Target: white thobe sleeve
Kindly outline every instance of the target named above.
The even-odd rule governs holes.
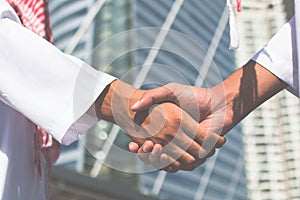
[[[297,50],[296,38],[295,23],[295,18],[293,17],[290,21],[283,26],[273,38],[269,41],[267,45],[258,52],[252,59],[258,63],[278,77],[289,85],[288,90],[294,94],[299,97],[299,80],[298,73]]]
[[[9,19],[1,19],[0,24],[0,95],[1,100],[23,114],[33,122],[41,127],[59,141],[64,144],[69,144],[77,139],[78,135],[84,133],[97,122],[97,118],[93,112],[92,108],[95,101],[107,85],[111,83],[115,78],[109,75],[96,70],[87,64],[80,60],[65,54],[46,41],[17,23]]]
[[[295,24],[296,34],[297,50],[298,48],[297,52],[298,68],[299,70],[300,61],[299,63],[300,55],[300,1],[298,0],[294,0],[294,4],[295,18]],[[298,69],[298,88],[300,88],[300,72]],[[299,96],[300,96],[300,91],[298,92]]]

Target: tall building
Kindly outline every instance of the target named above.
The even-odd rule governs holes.
[[[251,113],[242,123],[242,128],[244,136],[247,183],[248,189],[249,199],[268,199],[272,200],[281,199],[300,199],[300,158],[299,154],[300,134],[300,105],[298,99],[286,91],[282,91]],[[239,67],[243,64],[261,48],[265,45],[268,40],[272,37],[287,20],[291,13],[286,13],[287,10],[291,11],[291,5],[292,1],[276,0],[245,0],[243,3],[243,11],[237,17],[241,45],[238,51],[236,51],[236,60]]]
[[[234,56],[234,52],[229,50],[229,31],[227,18],[226,1],[199,1],[195,0],[177,1],[170,0],[166,1],[156,1],[138,0],[135,5],[135,11],[134,24],[136,28],[151,27],[161,27],[165,30],[164,26],[172,20],[171,30],[176,31],[190,38],[203,48],[202,51],[196,48],[185,40],[175,39],[172,40],[172,31],[169,38],[165,39],[167,44],[169,39],[174,47],[164,51],[164,45],[157,55],[153,62],[152,68],[146,78],[145,82],[153,83],[180,82],[193,85],[195,84],[199,85],[199,78],[205,76],[204,80],[213,84],[228,76],[235,69]],[[191,172],[178,172],[174,174],[167,174],[161,171],[157,171],[141,174],[141,188],[144,193],[155,196],[159,196],[162,199],[182,200],[229,199],[247,199],[246,185],[244,165],[243,144],[240,129],[241,128],[237,127],[227,134],[227,142],[218,153],[206,161],[204,165],[197,168]],[[150,52],[145,50],[137,52],[137,57],[135,66],[142,66]],[[164,72],[164,65],[171,68],[184,77],[182,78],[173,73]],[[202,74],[204,68],[209,68],[207,74]],[[180,49],[181,53],[176,55],[176,49]],[[213,63],[207,62],[208,57]]]
[[[137,0],[125,0],[119,1],[105,0],[74,1],[70,0],[50,0],[51,17],[55,42],[58,47],[67,52],[83,58],[95,67],[112,74],[134,85],[149,88],[170,82],[177,82],[192,85],[212,86],[234,71],[234,53],[228,49],[229,45],[228,13],[226,7],[226,1],[169,0],[159,1]],[[169,174],[159,171],[148,172],[148,168],[140,164],[137,160],[124,156],[120,156],[122,149],[126,150],[128,139],[124,134],[119,134],[119,130],[105,122],[100,122],[81,141],[85,145],[83,169],[92,176],[115,178],[116,182],[129,177],[132,182],[142,193],[162,199],[202,199],[247,199],[246,180],[244,162],[243,141],[239,125],[227,134],[227,142],[217,153],[204,164],[192,172],[179,172],[175,174]],[[98,162],[94,157],[104,161],[105,165]],[[127,172],[138,172],[138,170],[144,172],[132,174]]]

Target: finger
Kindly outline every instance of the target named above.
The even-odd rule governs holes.
[[[160,161],[162,169],[163,170],[170,173],[174,173],[178,171],[179,169],[180,171],[180,163],[174,159],[170,156],[165,153],[162,153],[160,157]]]
[[[138,144],[134,142],[130,142],[128,146],[129,150],[134,153],[137,153],[139,148],[139,145]]]
[[[158,156],[158,155],[160,152],[161,145],[158,145],[154,146],[153,150],[150,155],[149,153],[144,153],[144,152],[141,147],[139,151],[139,153],[140,159],[146,164],[151,164],[154,168],[164,170],[171,173],[174,173],[180,170],[180,163],[169,156],[167,154],[163,153]],[[153,153],[157,155],[152,156],[152,160],[149,158],[153,151],[156,151]],[[159,149],[156,149],[157,148]]]
[[[182,129],[183,129],[185,133],[193,139],[197,145],[194,145],[188,148],[188,153],[192,154],[196,159],[202,159],[207,157],[209,153],[215,149],[215,148],[219,148],[226,142],[225,138],[213,132],[207,132],[210,130],[207,128],[203,127],[201,123],[199,124],[194,120],[190,118],[192,117],[183,111]]]
[[[206,147],[206,146],[210,148],[211,148],[212,145],[215,148],[219,148],[223,146],[226,141],[224,137],[217,134],[213,132],[207,132],[209,133],[205,134],[204,142],[202,143],[202,147],[206,148],[204,149],[209,149],[207,148]]]
[[[202,157],[201,155],[201,153],[199,157],[201,157],[199,158],[203,157],[203,159],[206,159],[213,156],[215,154],[216,150],[214,149],[213,149],[209,152],[205,152],[205,153]]]
[[[213,132],[210,132],[206,134],[204,141],[201,146],[206,153],[204,153],[204,154],[200,152],[199,157],[202,158],[203,156],[207,157],[210,152],[215,150],[216,147],[220,148],[225,142],[226,141],[224,137],[220,136],[217,134]]]
[[[148,163],[152,165],[153,167],[157,169],[161,169],[162,167],[160,163],[160,156],[162,152],[162,148],[163,149],[161,145],[159,144],[155,144],[151,152],[148,157]]]
[[[149,161],[152,163],[156,163],[154,162],[159,163],[160,161],[160,157],[162,153],[163,148],[162,147],[160,144],[155,144],[152,151],[149,156]]]
[[[206,143],[206,140],[202,145],[202,147],[200,148],[202,148],[199,154],[199,158],[201,159],[205,159],[210,157],[214,155],[216,151],[217,146],[216,148],[216,146],[212,148],[211,146],[212,145],[208,143],[210,142]]]
[[[226,138],[222,136],[218,136],[221,138],[219,138],[219,142],[215,145],[215,148],[221,148],[226,142]]]
[[[203,134],[204,133],[200,132],[198,130],[199,128],[199,123],[192,118],[189,114],[184,111],[182,111],[182,116],[181,127],[184,132],[191,138],[194,140],[197,139],[196,142],[198,142],[200,145],[202,142],[202,138],[205,137],[201,135]],[[198,132],[201,134],[199,135],[198,136]]]
[[[143,152],[146,153],[150,153],[153,149],[154,145],[152,141],[148,140],[146,141],[145,141],[142,147]]]
[[[225,142],[225,138],[213,132],[209,132],[209,128],[202,126],[202,122],[200,124],[193,119],[190,115],[183,111],[182,126],[181,128],[185,131],[184,132],[188,135],[197,143],[202,146],[203,146],[204,142],[206,145],[205,149],[211,149],[216,147],[220,148]]]
[[[149,108],[154,104],[163,102],[167,101],[171,101],[175,103],[175,98],[176,100],[174,93],[169,89],[165,87],[162,87],[158,88],[146,91],[145,92],[140,100],[135,103],[131,106],[131,110],[134,111],[139,111],[144,110]]]
[[[162,153],[163,147],[159,144],[155,144],[154,147],[153,144],[151,141],[146,141],[148,142],[145,142],[143,147],[140,152],[143,152],[142,158],[140,158],[144,163],[149,164],[150,164],[157,169],[161,169],[162,167],[160,163],[160,157]],[[147,147],[147,143],[152,143],[151,147],[151,148],[149,148]],[[147,153],[149,154],[146,155],[144,154]],[[147,152],[152,152],[150,153]]]
[[[182,149],[177,146],[173,143],[170,143],[164,147],[164,150],[166,154],[168,154],[169,157],[173,157],[172,158],[180,163],[180,169],[188,171],[190,171],[197,167],[196,162],[198,158],[193,157],[193,156],[186,152]]]
[[[142,148],[139,148],[138,152],[138,156],[139,158],[143,163],[147,165],[152,164],[149,161],[149,156],[151,151],[148,152],[148,150],[151,150],[146,148],[148,147],[144,147],[147,146],[147,143],[149,144],[151,143],[148,143],[150,141],[146,141],[141,147]]]
[[[174,141],[174,143],[183,150],[190,154],[191,155],[196,158],[198,158],[199,154],[199,153],[202,149],[202,147],[190,137],[185,133],[182,131],[181,131],[175,136]]]

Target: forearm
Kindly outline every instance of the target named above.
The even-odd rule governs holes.
[[[231,75],[222,83],[213,88],[214,93],[220,93],[220,91],[224,89],[224,97],[218,101],[224,101],[219,103],[220,109],[224,106],[225,114],[224,128],[222,132],[224,134],[230,130],[234,126],[239,122],[252,111],[264,102],[276,94],[287,86],[284,82],[279,79],[272,73],[253,61],[249,61],[245,66],[241,68],[236,71]]]

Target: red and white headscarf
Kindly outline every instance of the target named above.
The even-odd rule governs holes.
[[[45,39],[52,43],[53,43],[52,30],[51,30],[49,14],[48,5],[48,0],[8,0],[9,3],[14,9],[18,15],[23,25]]]

